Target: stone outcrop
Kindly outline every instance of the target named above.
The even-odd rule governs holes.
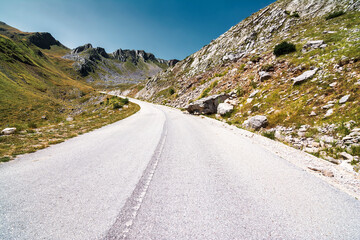
[[[50,49],[52,45],[62,46],[61,45],[61,43],[54,38],[51,34],[46,32],[42,33],[36,32],[29,37],[29,41],[38,47],[44,49]]]
[[[80,46],[72,50],[70,54],[65,55],[63,58],[75,61],[73,65],[75,69],[84,77],[89,77],[88,81],[94,81],[93,77],[96,75],[88,76],[92,73],[98,73],[97,75],[100,79],[106,85],[110,84],[129,83],[137,83],[145,80],[164,70],[168,66],[176,65],[177,60],[165,60],[156,58],[153,53],[148,53],[142,50],[127,50],[119,49],[109,55],[104,48],[99,47],[95,48],[89,43],[82,46]],[[124,63],[129,62],[133,64],[133,66],[129,66]],[[139,65],[140,62],[144,63]]]
[[[217,113],[221,115],[222,116],[226,115],[230,113],[234,110],[234,106],[228,103],[220,103],[217,108]]]
[[[225,94],[220,94],[222,95],[214,95],[203,98],[189,104],[187,108],[186,108],[189,113],[194,114],[213,114],[217,112],[218,105],[226,100],[229,96]]]
[[[248,128],[251,128],[255,130],[260,130],[258,129],[265,128],[268,124],[268,120],[266,116],[258,115],[253,117],[252,117],[247,120],[243,123],[243,127],[244,126]]]

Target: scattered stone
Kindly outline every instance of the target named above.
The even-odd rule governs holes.
[[[305,44],[303,48],[305,50],[315,49],[319,48],[323,48],[327,46],[326,43],[325,45],[323,40],[317,40],[315,41],[310,41]]]
[[[325,170],[325,169],[321,171],[322,174],[327,177],[334,177],[334,173],[328,170]]]
[[[217,108],[217,113],[223,116],[227,114],[232,112],[234,108],[234,106],[228,103],[220,103]]]
[[[305,148],[304,151],[310,153],[317,153],[321,150],[318,148],[313,147],[311,148]]]
[[[343,96],[339,101],[339,104],[343,104],[347,102],[349,100],[350,96],[351,95],[347,95]]]
[[[310,116],[317,116],[317,115],[313,110],[310,114]]]
[[[334,82],[328,85],[331,87],[335,87],[337,84],[337,82]]]
[[[249,98],[254,98],[257,94],[258,92],[259,94],[259,90],[256,90],[252,92],[249,96]]]
[[[6,128],[1,131],[1,134],[4,135],[10,135],[14,133],[15,133],[16,129],[15,127],[11,128]]]
[[[320,140],[326,143],[330,144],[334,142],[334,138],[330,136],[326,135],[323,136],[322,137],[321,135]]]
[[[263,71],[261,71],[259,72],[260,80],[260,81],[264,81],[270,79],[271,78],[271,74],[267,72]]]
[[[295,78],[291,79],[294,81],[293,84],[294,85],[300,84],[305,81],[312,78],[317,73],[318,69],[318,68],[313,69],[315,70],[310,70],[305,72],[299,76]]]
[[[70,121],[69,122],[74,120],[74,118],[69,116],[69,117],[66,118],[66,121]]]
[[[226,100],[229,96],[226,94],[222,94],[218,95],[214,95],[203,98],[189,104],[187,108],[186,108],[189,113],[194,114],[212,114],[217,112],[218,105]]]
[[[268,120],[266,116],[258,115],[253,117],[252,117],[245,121],[244,122],[243,124],[245,127],[252,128],[255,130],[260,130],[258,129],[263,128],[267,126],[268,124]]]
[[[43,115],[41,118],[41,119],[46,120],[47,120],[47,116]]]
[[[334,112],[334,110],[333,109],[329,109],[326,113],[324,117],[326,118],[327,117],[331,116]]]
[[[322,109],[329,109],[333,107],[335,105],[333,104],[328,104],[324,106],[323,105]]]

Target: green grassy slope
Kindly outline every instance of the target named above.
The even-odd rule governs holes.
[[[42,121],[41,117],[46,116],[47,120],[55,121],[58,116],[69,108],[74,100],[83,96],[94,90],[81,80],[77,80],[78,74],[72,69],[71,62],[60,57],[69,50],[62,46],[52,46],[51,49],[40,49],[27,40],[31,33],[24,33],[4,24],[0,24],[0,124],[0,128],[7,127],[12,125],[23,124]]]

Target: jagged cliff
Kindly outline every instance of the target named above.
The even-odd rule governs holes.
[[[170,66],[174,65],[177,60],[165,60],[157,58],[152,53],[148,53],[142,50],[127,50],[119,49],[114,52],[109,54],[102,47],[93,48],[92,44],[87,44],[74,49],[68,54],[64,56],[65,59],[69,59],[75,61],[74,66],[77,71],[84,77],[86,77],[88,82],[93,82],[98,85],[102,85],[107,86],[130,83],[138,83],[144,81],[162,71]]]
[[[279,0],[247,18],[195,53],[149,80],[136,96],[155,102],[185,109],[190,104],[193,112],[201,113],[205,105],[211,98],[204,97],[220,94],[227,95],[226,104],[217,109],[218,114],[213,116],[223,121],[242,127],[248,127],[251,121],[257,121],[256,116],[262,116],[266,128],[260,131],[266,132],[270,137],[279,139],[299,148],[328,159],[338,159],[352,153],[356,158],[348,158],[355,163],[359,160],[360,152],[360,135],[358,131],[360,124],[360,110],[358,106],[360,99],[360,2],[353,0]],[[282,47],[290,46],[291,51],[274,54],[274,50],[285,41]],[[199,109],[193,111],[197,104]]]

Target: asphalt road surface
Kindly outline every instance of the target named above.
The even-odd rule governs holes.
[[[0,165],[0,239],[153,239],[157,240],[186,239],[226,240],[233,239],[360,239],[360,202],[317,177],[283,159],[230,130],[209,120],[189,115],[164,107],[136,101],[141,105],[141,110],[131,117],[40,151],[22,156],[13,161]]]

